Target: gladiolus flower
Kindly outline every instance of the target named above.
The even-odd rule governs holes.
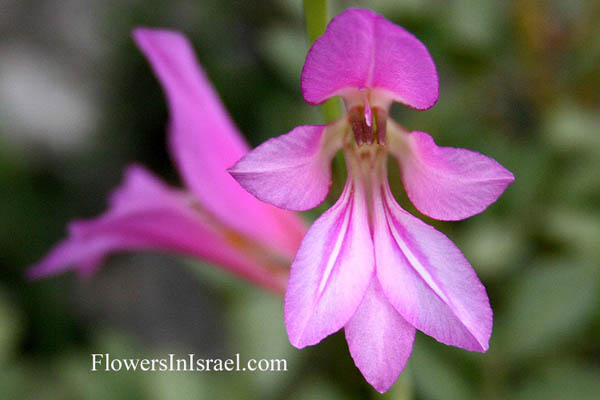
[[[136,43],[148,59],[166,93],[170,112],[168,139],[171,153],[188,189],[182,190],[171,188],[140,166],[129,166],[124,183],[112,195],[108,212],[93,220],[75,222],[70,225],[69,237],[58,245],[44,258],[27,271],[31,278],[43,277],[73,267],[84,275],[90,275],[99,267],[108,253],[126,250],[157,250],[181,253],[212,262],[235,274],[274,290],[284,292],[288,272],[287,265],[296,250],[305,231],[304,223],[295,215],[259,201],[242,189],[225,170],[248,151],[247,145],[231,121],[197,61],[188,40],[180,33],[166,30],[139,28],[133,34]]]
[[[424,215],[441,220],[460,220],[481,212],[497,199],[514,179],[513,175],[494,160],[469,150],[437,146],[428,133],[408,131],[387,117],[391,102],[396,101],[416,109],[428,109],[436,103],[438,96],[438,79],[435,66],[425,46],[410,33],[369,10],[350,9],[332,20],[321,38],[316,40],[307,55],[301,78],[303,96],[309,104],[319,104],[336,95],[343,98],[347,112],[341,119],[328,125],[301,126],[284,135],[267,141],[246,155],[229,172],[247,190],[261,200],[287,210],[306,210],[320,204],[327,195],[331,181],[330,163],[335,153],[342,148],[348,169],[346,186],[339,200],[310,227],[293,262],[285,298],[285,322],[291,343],[299,348],[315,344],[343,327],[351,355],[365,378],[377,391],[384,392],[396,381],[411,354],[416,328],[442,343],[480,352],[487,351],[492,327],[492,312],[486,292],[466,258],[446,236],[408,213],[397,204],[388,186],[386,164],[388,155],[395,156],[400,166],[402,182],[411,201]]]

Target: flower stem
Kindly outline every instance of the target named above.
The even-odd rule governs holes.
[[[306,30],[309,43],[311,47],[315,40],[324,33],[329,20],[327,0],[303,0]],[[335,156],[332,163],[333,181],[334,183],[331,188],[327,199],[325,203],[333,204],[342,191],[346,173],[344,160],[342,152],[338,152]],[[325,123],[331,122],[341,117],[342,111],[340,100],[335,97],[330,99],[321,106],[322,113]]]
[[[328,14],[327,0],[303,0],[306,27],[309,44],[312,45],[317,38],[323,34],[329,21]],[[333,97],[321,106],[322,111],[325,122],[330,122],[335,120],[341,116],[341,109],[339,99]]]
[[[311,46],[316,39],[324,33],[328,21],[327,0],[303,0],[305,19],[307,34]]]

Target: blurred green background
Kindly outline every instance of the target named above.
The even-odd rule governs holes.
[[[383,397],[369,387],[354,366],[340,332],[314,347],[298,351],[288,343],[283,324],[281,299],[211,268],[176,256],[146,253],[114,256],[92,281],[80,281],[72,272],[30,284],[23,279],[24,270],[64,236],[66,223],[73,218],[98,216],[105,208],[107,194],[120,182],[125,166],[134,161],[145,165],[176,186],[178,179],[165,148],[166,105],[160,87],[129,35],[137,25],[177,28],[189,35],[205,68],[236,123],[253,146],[302,124],[322,122],[320,110],[303,103],[298,82],[307,48],[301,1],[145,0],[0,0],[0,399],[181,399],[185,398],[328,399],[596,399],[600,393],[600,29],[600,1],[407,0],[333,1],[332,16],[351,6],[368,6],[416,34],[429,48],[440,74],[440,102],[431,110],[419,112],[394,105],[392,116],[405,126],[431,133],[439,144],[474,149],[494,158],[515,173],[516,179],[503,196],[483,214],[455,224],[428,221],[450,237],[465,253],[487,288],[496,317],[489,353],[477,354],[445,346],[419,333],[407,368],[396,385]],[[119,358],[163,356],[172,352],[200,357],[287,358],[289,372],[260,373],[90,373],[90,353],[108,353]],[[402,205],[408,206],[402,192],[396,191]]]

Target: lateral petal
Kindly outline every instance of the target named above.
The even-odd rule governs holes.
[[[388,301],[376,277],[374,275],[360,306],[352,318],[345,326],[345,334],[349,349],[356,365],[367,381],[380,393],[384,393],[394,384],[405,367],[412,350],[416,329],[403,318]]]
[[[479,153],[465,149],[437,146],[429,134],[417,131],[405,132],[393,124],[388,124],[390,148],[399,161],[403,183],[409,198],[419,211],[428,216],[440,220],[461,220],[484,211],[488,206],[497,200],[514,178],[513,174],[494,160]]]
[[[331,182],[331,161],[335,153],[341,146],[341,136],[336,125],[318,125],[316,126],[301,126],[284,135],[270,139],[248,153],[229,170],[230,174],[235,178],[242,187],[261,200],[281,208],[298,211],[310,209],[321,203],[327,195]]]
[[[226,170],[248,151],[248,147],[229,117],[196,58],[188,40],[180,32],[158,29],[137,28],[133,33],[136,43],[145,55],[164,88],[170,109],[169,138],[170,149],[183,179],[205,209],[232,228],[244,234],[280,248],[288,254],[294,254],[305,231],[304,225],[298,217],[260,202],[240,187]]]
[[[217,264],[233,273],[260,284],[279,291],[284,288],[283,277],[271,274],[261,265],[250,259],[236,248],[234,244],[227,241],[226,234],[202,216],[193,206],[188,195],[168,188],[149,172],[141,167],[133,166],[128,169],[124,184],[114,193],[109,211],[96,219],[72,223],[69,228],[69,237],[59,244],[44,258],[28,270],[29,277],[37,278],[61,272],[72,267],[88,275],[99,266],[108,253],[126,250],[150,250],[169,251],[191,255]]]
[[[286,327],[291,344],[299,348],[318,343],[324,338],[342,328],[354,314],[361,302],[374,270],[374,261],[372,240],[370,235],[364,191],[359,182],[349,180],[343,193],[337,203],[320,217],[310,228],[303,241],[292,265],[286,294],[284,307]]]
[[[443,234],[403,210],[395,201],[387,186],[382,188],[374,203],[374,238],[377,269],[377,274],[385,295],[398,312],[412,325],[440,342],[473,351],[485,352],[488,348],[488,343],[492,327],[492,312],[485,289],[471,266],[459,249]]]
[[[438,97],[438,78],[436,68],[426,47],[413,35],[401,27],[392,23],[374,12],[364,9],[349,9],[331,20],[323,36],[316,40],[307,55],[301,78],[301,86],[305,100],[311,104],[320,104],[332,96],[343,95],[350,91],[366,89],[374,89],[385,93],[386,97],[417,109],[427,109],[434,105]]]

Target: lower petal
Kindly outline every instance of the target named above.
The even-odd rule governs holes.
[[[374,237],[377,268],[377,275],[386,296],[398,312],[413,326],[443,343],[474,351],[483,352],[487,350],[492,327],[492,312],[485,289],[477,277],[475,272],[460,250],[444,235],[400,208],[389,191],[389,187],[384,187],[375,203],[375,228]]]
[[[335,205],[325,213],[312,225],[303,241],[292,265],[285,300],[285,321],[290,343],[299,348],[317,343],[327,336],[341,329],[352,317],[360,304],[374,270],[373,246],[368,224],[364,190],[361,186],[349,181],[341,197]]]
[[[405,367],[412,350],[416,329],[403,318],[387,300],[376,277],[374,276],[360,306],[352,318],[345,327],[345,334],[349,349],[356,365],[368,382],[380,393],[386,392],[394,383]]]

